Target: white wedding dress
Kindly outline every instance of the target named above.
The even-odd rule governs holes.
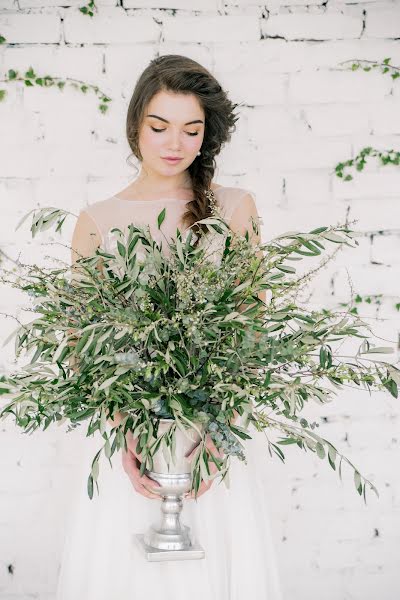
[[[268,480],[267,463],[270,459],[265,434],[250,430],[253,440],[245,440],[246,464],[233,457],[231,461],[229,490],[218,478],[209,490],[196,500],[185,500],[182,512],[182,523],[189,525],[195,537],[205,550],[205,558],[198,560],[148,562],[133,540],[133,534],[142,533],[157,519],[160,512],[160,501],[146,498],[135,491],[122,467],[120,453],[112,455],[112,469],[107,459],[101,454],[98,496],[95,485],[93,499],[89,499],[87,492],[87,481],[93,457],[102,445],[101,435],[85,438],[87,424],[83,423],[81,430],[82,460],[76,486],[77,491],[67,519],[66,534],[58,582],[56,600],[195,600],[282,600],[278,569],[268,513],[268,499],[274,491]],[[115,227],[125,229],[129,223],[148,224],[154,239],[164,240],[163,235],[174,237],[177,227],[184,232],[180,219],[184,211],[186,200],[163,198],[147,201],[129,201],[114,196],[84,209],[92,218],[102,236],[102,247],[107,248],[110,228]],[[214,191],[222,215],[228,223],[241,199],[249,190],[222,186]],[[157,227],[157,216],[165,206],[166,214],[160,231]]]

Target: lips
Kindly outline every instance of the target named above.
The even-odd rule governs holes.
[[[169,162],[178,162],[183,159],[179,157],[176,158],[174,157],[163,157],[163,159],[168,161]]]

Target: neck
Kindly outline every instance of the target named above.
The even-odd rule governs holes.
[[[192,190],[192,184],[191,179],[187,170],[174,176],[168,176],[168,177],[150,170],[145,171],[143,168],[135,181],[135,186],[140,192],[144,194],[148,193],[153,194],[169,194],[179,190]]]

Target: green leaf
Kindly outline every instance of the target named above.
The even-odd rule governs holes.
[[[20,220],[15,228],[15,231],[19,229],[19,228],[25,221],[29,216],[30,215],[35,212],[35,209],[33,209],[31,210],[23,216],[21,220]]]
[[[208,481],[210,478],[205,458],[205,452],[201,452],[199,456],[199,460],[200,470],[201,476],[204,481]]]
[[[398,388],[397,383],[392,379],[390,379],[383,382],[384,387],[388,390],[393,397],[397,398],[398,396]]]
[[[318,442],[316,446],[316,451],[319,458],[324,459],[326,454],[324,446],[320,443]]]
[[[117,241],[117,246],[119,254],[123,257],[125,257],[126,253],[126,249],[124,245],[119,241]]]
[[[109,439],[107,439],[104,446],[104,453],[107,459],[111,458],[112,454],[112,451]]]
[[[32,67],[32,65],[27,72],[26,70],[25,76],[26,78],[31,79],[35,78],[36,76]]]
[[[288,265],[280,264],[275,264],[276,268],[283,272],[288,273],[295,273],[296,271],[294,267]]]
[[[100,433],[102,434],[106,431],[107,423],[106,409],[103,407],[101,411],[100,424]]]
[[[356,488],[360,495],[361,495],[362,491],[361,478],[360,474],[356,469],[354,472],[354,483]]]
[[[323,237],[328,240],[335,243],[345,243],[346,241],[346,239],[340,236],[333,232],[327,232],[323,234]]]
[[[119,377],[119,375],[115,375],[117,376],[113,376],[107,379],[99,386],[98,391],[106,389],[112,385]]]
[[[182,264],[185,264],[185,261],[183,253],[182,244],[179,238],[177,238],[176,241],[176,248],[178,256]]]
[[[394,351],[394,349],[389,347],[370,347],[367,351],[361,352],[359,353],[362,354],[372,354],[376,353],[387,354],[392,354]]]
[[[287,445],[297,443],[297,438],[286,438],[279,441],[277,441],[277,443],[283,445]]]
[[[161,225],[163,222],[165,218],[166,212],[166,208],[164,207],[160,213],[158,215],[157,219],[158,229],[160,229]]]
[[[336,451],[334,455],[331,452],[331,446],[329,446],[328,455],[328,461],[330,465],[333,470],[336,470],[335,460],[336,456]]]
[[[90,500],[91,499],[93,498],[93,479],[92,475],[89,475],[87,485],[87,489]]]
[[[234,434],[235,433],[239,437],[242,439],[252,439],[251,436],[246,433],[243,428],[234,425],[230,425],[230,428]]]
[[[314,229],[309,233],[313,234],[318,234],[322,232],[327,231],[328,227],[321,227]]]
[[[98,477],[99,473],[99,463],[97,460],[93,463],[91,471],[91,475],[94,481],[96,481]]]

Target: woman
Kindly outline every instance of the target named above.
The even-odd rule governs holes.
[[[103,464],[100,477],[100,494],[89,501],[85,484],[90,461],[98,447],[99,440],[82,440],[85,455],[79,496],[70,518],[58,585],[57,600],[146,600],[154,598],[182,600],[189,595],[192,600],[280,600],[281,596],[266,504],[267,495],[271,493],[265,474],[267,446],[262,434],[255,432],[246,445],[247,464],[232,461],[229,489],[218,480],[201,486],[196,503],[191,495],[184,503],[182,521],[189,524],[194,535],[205,549],[205,560],[147,562],[133,541],[133,534],[143,532],[155,519],[159,509],[158,495],[152,492],[156,483],[145,476],[139,477],[140,456],[135,453],[136,444],[131,436],[127,438],[128,452],[121,452],[122,461],[115,460],[111,469],[107,463]],[[250,226],[258,216],[253,193],[245,189],[222,186],[212,182],[216,157],[235,129],[234,106],[213,76],[197,62],[181,55],[168,55],[154,59],[139,78],[130,102],[127,117],[127,138],[133,153],[142,165],[138,177],[118,194],[93,204],[80,212],[72,240],[72,263],[80,256],[90,256],[99,245],[107,249],[111,242],[110,231],[114,226],[125,230],[130,222],[149,225],[152,236],[160,241],[191,225],[196,232],[196,222],[212,214],[212,197],[216,208],[232,230],[243,235],[248,230],[253,241],[260,242],[259,233]],[[164,207],[167,212],[161,228],[157,228],[157,216]],[[207,443],[214,453],[218,452],[209,438]],[[116,415],[113,422],[118,422],[122,415]]]

